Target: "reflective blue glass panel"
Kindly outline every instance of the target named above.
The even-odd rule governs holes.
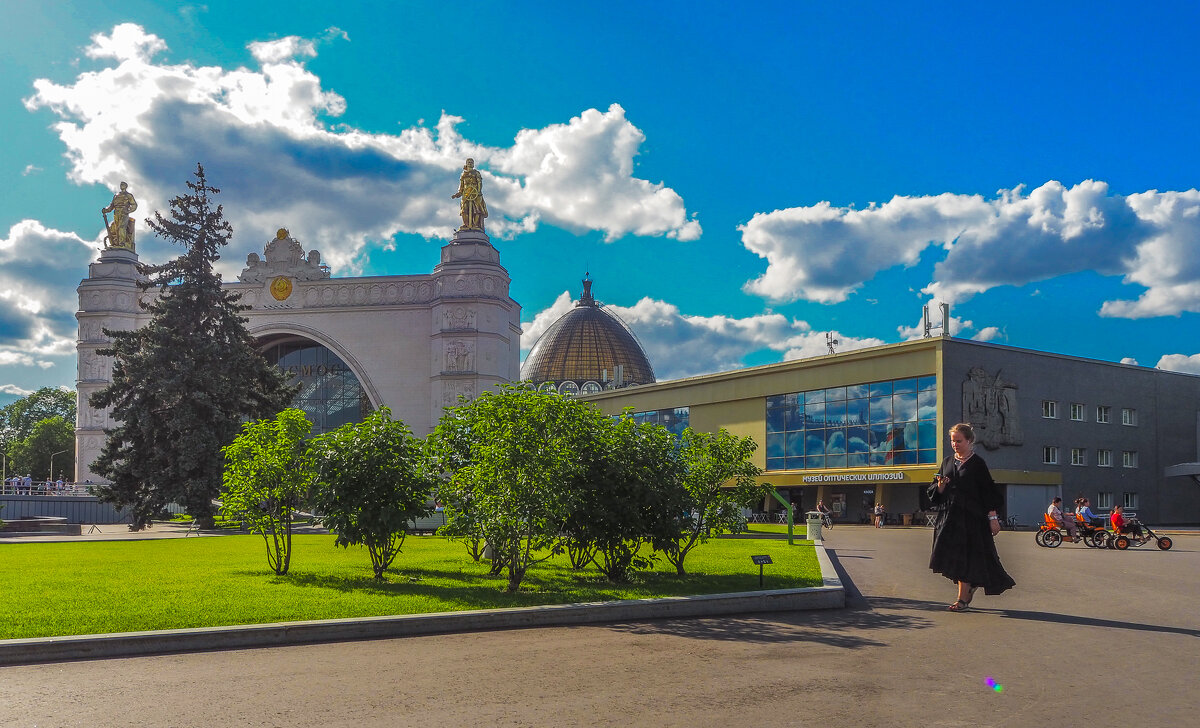
[[[910,379],[896,380],[893,383],[893,394],[915,394],[918,390],[918,380],[914,378]]]
[[[809,430],[806,432],[805,445],[805,454],[809,456],[815,456],[824,455],[825,449],[825,441],[824,430]]]
[[[825,417],[825,403],[806,403],[805,408],[805,416],[806,428],[824,427]]]
[[[846,454],[846,430],[840,429],[830,429],[826,430],[826,454],[831,455]],[[827,463],[827,467],[834,467],[828,465]]]
[[[917,394],[915,392],[906,394],[895,394],[892,398],[892,405],[893,409],[892,418],[895,421],[913,421],[917,420]]]
[[[839,387],[837,388],[832,388],[824,390],[825,392],[825,397],[827,402],[843,401],[847,398],[847,387]]]
[[[802,432],[791,432],[786,435],[786,441],[784,454],[789,457],[796,456],[802,456],[805,454],[804,435],[806,433]]]
[[[869,400],[865,399],[851,399],[846,404],[846,423],[849,425],[863,425],[868,424]]]
[[[797,457],[790,457],[786,458],[786,465],[787,469],[803,469],[807,466],[805,464],[806,458],[802,456]]]
[[[878,396],[873,396],[869,401],[870,405],[870,422],[873,424],[890,422],[892,419],[892,397],[889,395],[882,395]]]
[[[873,397],[877,395],[888,395],[892,394],[892,384],[892,381],[872,383],[869,385],[870,391],[870,395]]]
[[[936,391],[936,376],[926,376],[918,378],[918,386],[921,391]]]
[[[936,429],[936,422],[932,421],[921,421],[918,426],[918,437],[917,442],[919,447],[923,449],[932,448],[936,449],[938,436]]]
[[[890,429],[890,425],[884,424],[878,425],[872,424],[869,429],[869,441],[871,452],[886,452],[892,450],[892,445]]]
[[[825,406],[825,420],[827,426],[843,426],[847,424],[847,404],[844,400],[843,401],[827,402]]]
[[[766,470],[780,470],[785,468],[785,460],[782,458],[767,458]]]
[[[768,434],[766,440],[767,453],[767,458],[783,457],[785,453],[785,436],[781,434]]]
[[[868,428],[864,426],[847,428],[847,449],[848,453],[865,452],[869,451],[869,433]]]
[[[932,449],[923,449],[918,451],[918,464],[930,464],[937,463],[936,450]]]
[[[846,387],[847,393],[847,399],[866,398],[869,396],[869,385],[863,384]]]
[[[847,466],[847,456],[843,454],[839,455],[827,455],[825,459],[825,468],[843,468]]]
[[[935,391],[923,391],[918,394],[918,419],[927,420],[932,420],[936,419],[937,396]]]

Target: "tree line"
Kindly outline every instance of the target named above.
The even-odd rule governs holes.
[[[5,475],[28,474],[35,480],[63,478],[70,480],[74,475],[74,428],[76,416],[76,403],[74,391],[44,386],[0,409],[0,451],[3,455]]]
[[[714,535],[741,530],[743,508],[764,496],[750,457],[756,447],[753,439],[686,430],[678,437],[659,425],[636,422],[630,413],[609,418],[590,404],[520,384],[509,384],[448,409],[431,436],[422,441],[383,407],[364,420],[309,439],[311,424],[298,409],[287,409],[274,418],[246,423],[233,443],[223,449],[225,468],[219,500],[222,516],[242,522],[264,537],[270,566],[280,575],[290,568],[292,525],[298,514],[328,525],[339,546],[365,546],[377,579],[392,564],[413,521],[429,515],[439,503],[447,521],[438,534],[462,543],[473,560],[490,559],[490,574],[507,576],[507,590],[516,591],[531,566],[564,553],[576,570],[593,566],[612,582],[626,581],[632,572],[664,557],[682,576],[688,552]]]

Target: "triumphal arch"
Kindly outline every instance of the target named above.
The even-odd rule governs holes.
[[[223,285],[241,295],[249,330],[268,359],[293,375],[302,385],[294,405],[306,411],[317,433],[360,420],[371,410],[386,405],[419,436],[430,432],[446,408],[498,384],[519,379],[520,305],[509,296],[510,278],[482,225],[486,212],[477,172],[470,163],[464,169],[460,190],[463,225],[441,249],[440,262],[431,273],[360,277],[334,277],[317,250],[305,250],[301,240],[282,227],[260,253],[251,253],[236,280]],[[130,233],[116,243],[110,241],[79,286],[76,457],[76,481],[104,481],[90,467],[98,455],[111,422],[109,413],[89,406],[88,397],[110,383],[113,361],[97,353],[109,343],[102,330],[134,329],[149,321],[138,301],[156,293],[138,290],[137,256]]]

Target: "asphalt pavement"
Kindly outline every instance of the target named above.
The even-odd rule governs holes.
[[[958,615],[945,610],[954,595],[951,582],[928,571],[929,529],[837,526],[824,541],[847,587],[846,609],[475,632],[342,643],[0,667],[0,726],[578,726],[1016,726],[1087,722],[1181,726],[1196,724],[1197,703],[1194,690],[1200,621],[1194,607],[1200,588],[1200,534],[1177,534],[1171,552],[1145,546],[1120,553],[1071,544],[1052,549],[1038,548],[1029,532],[1003,532],[998,539],[999,552],[1018,587],[1000,597],[977,596],[971,610]]]

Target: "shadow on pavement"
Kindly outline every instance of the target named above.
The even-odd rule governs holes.
[[[730,641],[759,644],[814,643],[849,649],[885,646],[889,644],[871,636],[872,631],[895,629],[922,629],[934,626],[932,621],[919,616],[884,614],[862,609],[845,609],[774,613],[755,618],[673,620],[609,625],[611,629],[629,634],[670,635],[692,639]]]

